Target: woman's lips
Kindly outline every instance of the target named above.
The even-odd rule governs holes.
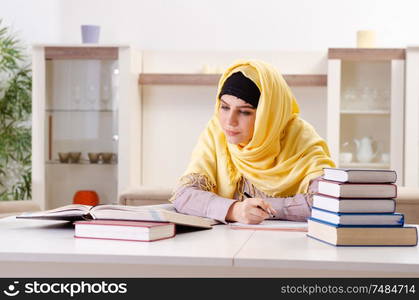
[[[232,136],[238,135],[240,133],[238,132],[237,132],[226,130],[227,135]]]

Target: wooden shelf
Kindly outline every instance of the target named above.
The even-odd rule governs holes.
[[[349,61],[375,61],[398,60],[405,60],[406,55],[404,48],[329,48],[328,53],[328,59],[337,59]]]
[[[118,47],[99,47],[91,46],[89,47],[45,47],[45,59],[49,60],[54,59],[84,59],[107,60],[118,60]]]
[[[383,169],[388,169],[390,168],[390,164],[388,163],[379,163],[381,162],[374,163],[376,162],[370,163],[366,163],[353,162],[349,163],[339,163],[339,167],[344,168],[364,168]]]
[[[217,85],[220,78],[221,74],[182,74],[156,73],[141,73],[139,76],[139,84],[142,85]],[[327,75],[323,74],[305,74],[303,75],[283,75],[288,85],[293,86],[327,86]]]

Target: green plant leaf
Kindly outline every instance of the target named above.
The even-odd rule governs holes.
[[[32,75],[30,65],[26,64],[27,57],[25,50],[18,38],[8,27],[3,27],[1,18],[0,21],[0,142],[0,200],[22,200],[31,198],[31,129],[30,125],[32,102],[31,98],[32,82]],[[12,180],[13,184],[6,185],[4,181],[10,176],[12,169],[17,173],[17,177]]]

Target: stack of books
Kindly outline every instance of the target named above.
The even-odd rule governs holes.
[[[313,207],[311,217],[308,221],[308,236],[326,243],[338,246],[416,246],[418,241],[417,230],[416,226],[404,226],[404,215],[396,212],[396,206],[397,188],[396,183],[397,175],[394,170],[368,169],[351,169],[325,168],[323,179],[319,182],[318,191],[313,197]]]

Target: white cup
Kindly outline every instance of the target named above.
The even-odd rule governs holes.
[[[341,153],[340,154],[340,162],[343,163],[348,163],[352,162],[353,156],[354,155],[350,152],[343,152]]]

